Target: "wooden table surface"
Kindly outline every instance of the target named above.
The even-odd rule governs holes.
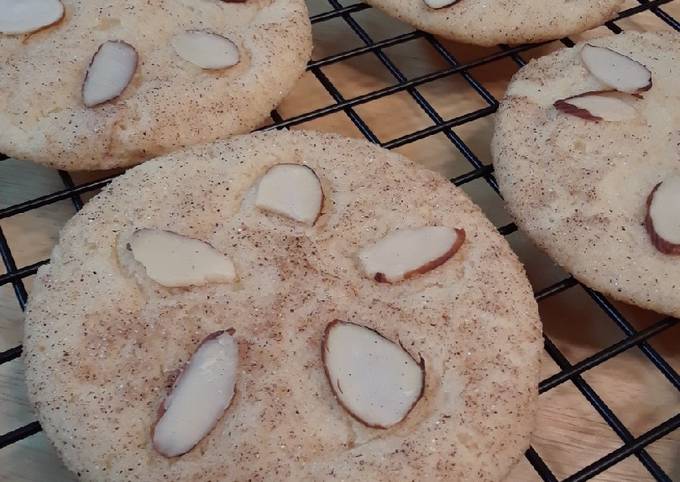
[[[532,444],[558,478],[564,478],[622,445],[621,440],[570,381],[542,395]],[[680,395],[636,347],[583,374],[583,379],[592,386],[635,437],[680,412]],[[623,334],[578,285],[539,304],[546,332],[573,364],[623,338]],[[75,211],[70,201],[63,201],[0,221],[19,267],[47,258],[57,238],[59,229]],[[0,450],[0,481],[62,482],[76,480],[63,466],[42,432]],[[357,106],[355,110],[383,143],[432,124],[408,93],[402,92]],[[0,162],[0,208],[64,188],[57,171],[12,159]],[[346,99],[395,84],[394,77],[381,65],[374,54],[370,53],[324,67],[323,71]],[[26,398],[21,359],[0,365],[0,434],[36,420]],[[418,87],[418,91],[447,119],[485,107],[486,103],[458,74]],[[472,168],[441,132],[396,150],[447,176],[457,176]],[[383,50],[408,79],[448,66],[422,38]],[[508,239],[524,263],[536,291],[567,276],[520,233],[513,233]],[[286,118],[334,103],[332,98],[312,73],[307,72],[278,110]],[[315,59],[363,45],[340,18],[314,25]],[[10,285],[0,286],[0,352],[21,343],[23,316]],[[491,162],[489,144],[493,122],[492,115],[453,129],[486,165]],[[671,478],[680,482],[680,431],[675,431],[646,448]],[[470,70],[496,98],[501,97],[516,66],[509,58]],[[376,41],[413,30],[371,9],[353,15]],[[497,196],[481,179],[463,187],[481,207],[498,226],[511,221]],[[593,479],[611,482],[637,482],[653,480],[635,456],[629,457]],[[362,137],[345,112],[341,111],[295,127]],[[676,370],[680,370],[680,325],[649,342]],[[619,23],[626,30],[668,29],[666,25],[648,11]],[[616,303],[617,307],[639,330],[660,319],[659,315]],[[480,58],[497,51],[445,42],[446,47],[462,62]],[[524,458],[507,479],[514,482],[529,482],[541,480]],[[543,377],[559,372],[557,365],[544,355]],[[525,59],[543,54],[560,46],[557,42],[524,54]],[[311,0],[310,11],[317,14],[330,8],[324,0]],[[680,19],[680,0],[675,0],[663,8]],[[77,183],[98,177],[103,174],[72,173]],[[608,34],[606,29],[600,28],[573,39]],[[24,280],[30,292],[31,278]]]

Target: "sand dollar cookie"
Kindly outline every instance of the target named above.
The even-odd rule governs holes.
[[[311,51],[311,29],[304,0],[258,0],[236,1],[210,0],[167,0],[107,2],[102,0],[1,0],[0,9],[0,153],[64,169],[103,169],[128,166],[178,148],[250,131],[261,123],[284,97],[304,70]]]
[[[114,181],[67,224],[49,266],[39,271],[26,321],[25,358],[29,391],[45,431],[69,467],[84,480],[213,480],[465,480],[500,481],[526,448],[533,423],[542,342],[536,304],[522,268],[502,237],[465,194],[443,178],[369,143],[313,133],[271,132],[193,148],[147,162]]]
[[[680,300],[677,295],[680,278],[680,128],[678,77],[680,73],[680,37],[670,33],[629,33],[595,40],[566,49],[532,62],[516,74],[497,115],[493,149],[496,174],[509,208],[519,224],[547,253],[584,283],[620,300],[663,313],[680,316]]]
[[[368,3],[401,20],[425,31],[460,42],[489,46],[504,43],[514,44],[535,42],[554,39],[584,31],[599,25],[614,17],[622,4],[622,0],[546,0],[538,2],[533,0],[367,0]]]

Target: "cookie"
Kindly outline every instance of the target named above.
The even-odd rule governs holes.
[[[418,167],[402,157],[365,142],[316,133],[270,132],[192,148],[144,163],[118,178],[65,225],[49,264],[37,276],[27,314],[24,358],[29,393],[45,432],[68,465],[83,480],[102,481],[163,480],[501,480],[527,447],[534,419],[542,341],[536,303],[523,269],[505,241],[465,194],[439,175]]]
[[[555,39],[584,31],[597,26],[614,17],[623,4],[623,0],[547,0],[539,2],[528,0],[366,0],[369,4],[382,10],[389,15],[425,31],[456,41],[484,46],[491,46],[501,43],[515,44],[536,42]]]
[[[101,0],[31,0],[22,3],[26,7],[0,11],[0,153],[68,170],[94,170],[129,166],[184,146],[213,141],[230,135],[249,132],[262,123],[303,73],[311,52],[311,28],[304,0],[251,0],[236,2],[217,0],[167,0],[108,2]]]
[[[597,39],[570,49],[566,48],[530,63],[514,76],[497,115],[492,148],[496,175],[509,209],[522,229],[559,264],[588,286],[622,301],[674,316],[680,316],[677,288],[680,284],[680,250],[673,252],[673,244],[680,244],[679,191],[675,178],[680,175],[680,116],[677,109],[680,99],[677,83],[680,55],[680,37],[671,33],[627,33]]]

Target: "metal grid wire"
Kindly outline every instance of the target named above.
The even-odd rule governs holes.
[[[493,114],[498,109],[498,100],[469,73],[471,69],[506,58],[512,59],[519,67],[525,65],[521,54],[548,43],[510,47],[504,46],[491,54],[467,63],[461,63],[432,35],[419,31],[413,31],[375,42],[353,15],[371,7],[362,3],[343,5],[337,0],[327,0],[331,9],[311,17],[313,25],[341,18],[362,42],[362,46],[309,62],[308,68],[334,100],[333,104],[285,119],[276,111],[271,112],[272,124],[266,128],[287,128],[342,111],[368,140],[390,150],[442,132],[472,167],[469,171],[450,180],[458,186],[483,178],[490,188],[499,193],[492,165],[483,163],[467,144],[454,132],[453,128]],[[534,294],[538,302],[572,288],[584,290],[625,336],[622,340],[572,365],[548,335],[544,335],[545,349],[561,371],[539,382],[539,392],[544,393],[566,382],[571,382],[621,440],[622,445],[589,465],[563,479],[562,482],[575,482],[591,479],[629,456],[635,456],[656,481],[672,482],[670,478],[646,450],[647,446],[680,428],[680,412],[639,436],[634,436],[581,374],[628,350],[638,349],[680,393],[680,376],[647,340],[678,325],[678,319],[667,317],[639,331],[601,294],[581,284],[569,276]],[[400,92],[406,92],[434,124],[386,142],[381,141],[354,108],[360,105]],[[395,79],[392,85],[347,99],[320,68],[367,53],[372,53]],[[424,84],[455,75],[461,76],[484,101],[487,106],[450,119],[444,119],[417,89]],[[383,50],[416,39],[424,39],[448,66],[442,70],[408,79]],[[62,200],[71,199],[76,211],[83,206],[82,194],[100,189],[109,183],[114,176],[76,185],[67,172],[58,171],[64,185],[63,190],[0,209],[0,220],[42,207]],[[0,275],[0,286],[11,284],[21,310],[25,308],[28,295],[22,280],[35,274],[40,266],[47,263],[47,259],[19,268],[0,226],[0,254],[7,273]],[[637,0],[639,5],[621,12],[617,18],[605,24],[615,35],[623,31],[616,22],[643,12],[650,12],[676,31],[680,32],[680,22],[663,10],[662,6],[673,0]],[[39,432],[41,428],[37,421],[0,435],[0,449]],[[525,455],[543,481],[554,482],[559,480],[534,448],[529,448]],[[0,351],[0,365],[15,359],[21,355],[21,345]],[[512,223],[498,228],[500,233],[506,237],[518,228]],[[575,44],[567,37],[560,41],[568,48]],[[0,161],[8,158],[0,153]]]

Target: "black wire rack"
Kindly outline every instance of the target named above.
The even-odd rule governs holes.
[[[272,123],[267,128],[283,128],[292,127],[342,111],[367,140],[389,149],[394,149],[441,132],[470,165],[469,171],[450,180],[457,187],[482,178],[494,192],[499,193],[492,165],[481,160],[456,132],[454,128],[491,115],[497,110],[499,101],[470,73],[471,69],[509,58],[520,68],[526,63],[522,55],[547,43],[510,47],[502,45],[491,53],[464,63],[459,62],[450,49],[432,35],[419,31],[412,31],[374,42],[356,14],[371,7],[363,3],[343,4],[338,0],[327,0],[329,9],[310,17],[313,25],[337,19],[343,21],[361,42],[360,46],[309,62],[308,69],[333,99],[329,105],[284,119],[277,110],[271,113]],[[582,285],[571,276],[567,277],[534,294],[539,303],[566,290],[582,289],[606,315],[621,333],[621,340],[575,363],[571,363],[549,335],[544,335],[545,350],[559,368],[559,372],[539,382],[539,392],[544,393],[570,381],[620,439],[622,445],[592,463],[561,480],[565,482],[576,482],[591,479],[628,457],[635,456],[650,474],[650,480],[670,482],[671,478],[647,450],[649,445],[680,428],[680,410],[675,415],[636,437],[582,375],[587,371],[629,350],[639,350],[679,393],[680,378],[677,372],[649,342],[651,338],[669,330],[678,324],[677,318],[665,317],[639,331],[604,295]],[[431,125],[385,142],[381,141],[357,111],[357,106],[405,91],[431,121]],[[391,85],[347,99],[324,72],[322,68],[363,54],[372,54],[387,70],[393,79]],[[483,100],[486,106],[452,118],[444,118],[418,89],[423,85],[451,76],[460,76]],[[0,209],[0,221],[64,200],[71,200],[76,210],[83,206],[82,195],[96,191],[108,184],[115,175],[76,185],[68,172],[58,171],[65,189]],[[447,66],[439,71],[408,78],[384,50],[417,39],[427,42]],[[0,285],[11,285],[21,311],[26,307],[28,294],[24,281],[50,260],[45,259],[25,266],[18,266],[0,223],[0,255],[7,271],[0,276]],[[675,31],[680,33],[680,23],[662,8],[673,0],[637,0],[637,5],[620,12],[617,18],[604,25],[615,34],[623,32],[619,23],[626,18],[645,12],[651,13]],[[0,435],[0,449],[42,431],[39,422],[33,422]],[[532,447],[524,454],[542,480],[552,482],[559,480],[538,452]],[[20,358],[22,346],[0,347],[0,365]],[[511,223],[498,227],[499,232],[506,237],[518,228]],[[565,37],[560,43],[571,48],[575,42]],[[0,154],[0,161],[7,160],[6,156]]]

